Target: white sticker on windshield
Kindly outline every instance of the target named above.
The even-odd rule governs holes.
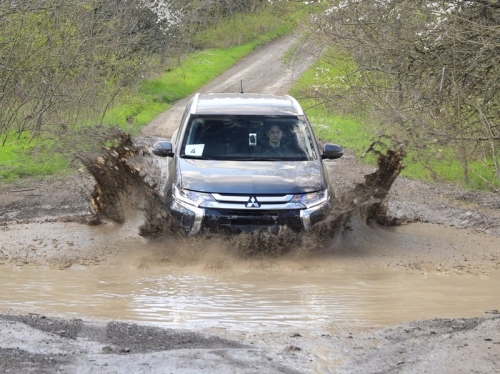
[[[204,144],[193,144],[189,145],[186,145],[185,150],[185,155],[194,156],[202,156],[204,148]]]

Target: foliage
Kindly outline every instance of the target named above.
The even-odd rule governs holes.
[[[288,30],[290,24],[267,12],[265,1],[228,0],[224,1],[173,0],[168,2],[153,0],[83,0],[39,0],[0,2],[0,115],[0,179],[7,180],[28,175],[59,173],[69,164],[48,149],[61,137],[81,128],[102,123],[117,125],[133,133],[164,110],[174,101],[186,96],[216,76],[258,45]],[[240,20],[252,27],[240,30],[243,37],[222,44],[232,49],[217,48],[193,52],[197,46],[191,43],[191,38],[203,39],[203,32],[211,33],[214,28],[221,35],[230,35]],[[255,39],[256,30],[266,30]],[[234,45],[245,40],[245,45]],[[159,77],[157,71],[166,71]]]
[[[325,141],[337,143],[352,151],[358,156],[365,156],[366,150],[371,142],[381,134],[392,131],[368,115],[359,113],[369,113],[369,107],[362,107],[357,103],[346,103],[342,106],[331,104],[336,96],[343,104],[342,95],[349,91],[349,82],[359,82],[355,77],[345,78],[356,74],[357,69],[353,61],[346,52],[341,53],[337,48],[329,51],[308,70],[302,76],[295,84],[292,90],[292,95],[298,98],[305,109],[314,128],[316,136]],[[402,176],[424,180],[436,180],[448,182],[459,183],[463,180],[463,171],[461,161],[455,157],[454,148],[444,145],[410,150],[408,155],[406,165],[401,174]],[[469,160],[470,177],[465,186],[472,189],[487,189],[494,186],[495,174],[493,159]],[[369,156],[364,160],[374,165],[375,160]],[[403,139],[404,135],[393,129],[392,134],[397,133],[399,138]],[[378,85],[383,86],[384,82],[379,80]],[[335,55],[335,59],[330,58]]]
[[[294,22],[289,19],[280,17],[267,7],[253,13],[243,16],[237,16],[229,18],[224,24],[217,24],[198,34],[193,37],[193,44],[197,47],[205,49],[208,48],[229,48],[236,45],[245,44],[254,40],[262,40],[262,38],[271,39],[290,30]]]
[[[499,104],[500,68],[500,3],[492,0],[457,0],[442,2],[395,0],[376,2],[370,0],[312,1],[312,31],[324,45],[335,46],[323,57],[326,64],[337,65],[348,56],[352,63],[344,74],[337,75],[337,82],[323,82],[327,86],[317,90],[313,96],[328,106],[347,113],[366,113],[370,121],[408,141],[413,160],[420,162],[434,178],[440,179],[441,165],[461,165],[462,179],[465,183],[482,181],[482,186],[496,190],[500,180],[500,170],[498,148],[500,144],[500,108]]]
[[[87,122],[106,110],[114,96],[122,87],[130,85],[140,77],[143,69],[141,59],[153,50],[163,47],[165,43],[154,40],[153,35],[161,32],[155,22],[154,15],[146,9],[139,9],[135,1],[123,0],[118,3],[107,0],[41,0],[35,2],[27,1],[5,2],[0,3],[0,85],[0,138],[4,144],[11,136],[19,138],[28,132],[32,138],[44,133],[54,134]]]
[[[260,45],[265,43],[289,31],[293,23],[282,19],[269,12],[264,8],[250,14],[234,16],[227,19],[225,23],[211,27],[198,35],[194,40],[205,40],[205,47],[223,45],[223,47],[208,48],[178,56],[178,60],[167,65],[165,72],[153,79],[147,79],[140,82],[137,89],[115,101],[115,105],[108,111],[104,119],[104,123],[118,125],[124,129],[133,133],[149,122],[157,115],[168,108],[173,103],[191,94],[217,76]],[[231,36],[235,25],[241,25],[240,37],[235,39]],[[262,30],[257,34],[255,30]]]
[[[305,109],[314,129],[316,136],[323,140],[340,144],[344,147],[351,149],[360,155],[366,150],[376,133],[373,127],[366,126],[366,118],[349,115],[330,105],[318,95],[325,95],[327,91],[329,98],[340,90],[344,89],[343,77],[353,68],[348,60],[341,59],[335,64],[331,64],[324,60],[320,59],[296,81],[290,93],[299,100]]]
[[[168,1],[150,0],[39,0],[35,1],[0,1],[0,107],[0,140],[3,145],[11,137],[20,137],[28,132],[33,139],[43,133],[54,134],[92,122],[101,117],[113,104],[114,100],[148,75],[151,70],[166,62],[173,55],[179,56],[192,49],[190,38],[195,30],[199,33],[213,25],[220,25],[227,17],[242,13],[254,12],[263,2],[259,0],[248,1],[236,0],[221,1],[175,0]],[[256,36],[253,30],[250,36]]]

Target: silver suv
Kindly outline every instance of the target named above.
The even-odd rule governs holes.
[[[328,143],[319,149],[309,122],[298,102],[293,97],[258,94],[196,94],[188,103],[179,127],[170,141],[155,142],[152,151],[155,155],[168,158],[168,168],[164,194],[167,207],[180,225],[192,236],[200,232],[214,232],[235,233],[262,230],[277,232],[282,225],[296,231],[307,230],[315,223],[325,218],[335,197],[323,160],[341,158],[344,152],[340,146]]]

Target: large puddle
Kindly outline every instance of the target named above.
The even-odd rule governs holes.
[[[71,318],[113,319],[157,323],[175,327],[223,327],[247,331],[257,328],[279,327],[320,329],[335,325],[348,325],[351,329],[390,325],[402,322],[440,317],[454,318],[482,316],[487,311],[499,308],[498,290],[500,271],[492,269],[486,273],[469,274],[460,266],[441,272],[429,272],[417,267],[411,268],[395,266],[398,262],[381,261],[385,256],[398,258],[388,251],[398,251],[407,264],[412,264],[408,257],[412,252],[417,257],[438,247],[446,254],[446,246],[459,258],[463,248],[489,238],[448,228],[429,225],[415,225],[387,230],[372,231],[362,243],[358,240],[348,243],[349,250],[320,256],[315,259],[236,260],[217,266],[204,259],[196,261],[171,257],[171,263],[154,266],[159,257],[150,252],[149,259],[131,260],[116,265],[76,266],[61,270],[45,267],[26,266],[22,267],[2,266],[0,270],[2,289],[0,296],[0,312],[11,311],[55,315]],[[147,251],[151,244],[134,242],[136,252]],[[441,264],[434,262],[435,269],[441,270]],[[446,243],[439,236],[448,236]],[[456,235],[453,240],[450,235],[453,231]]]

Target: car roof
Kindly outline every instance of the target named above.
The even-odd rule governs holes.
[[[295,99],[290,96],[286,95],[281,96],[268,94],[240,93],[213,93],[209,94],[196,94],[191,111],[192,114],[205,114],[252,115],[257,115],[298,116],[304,114],[301,107]]]

